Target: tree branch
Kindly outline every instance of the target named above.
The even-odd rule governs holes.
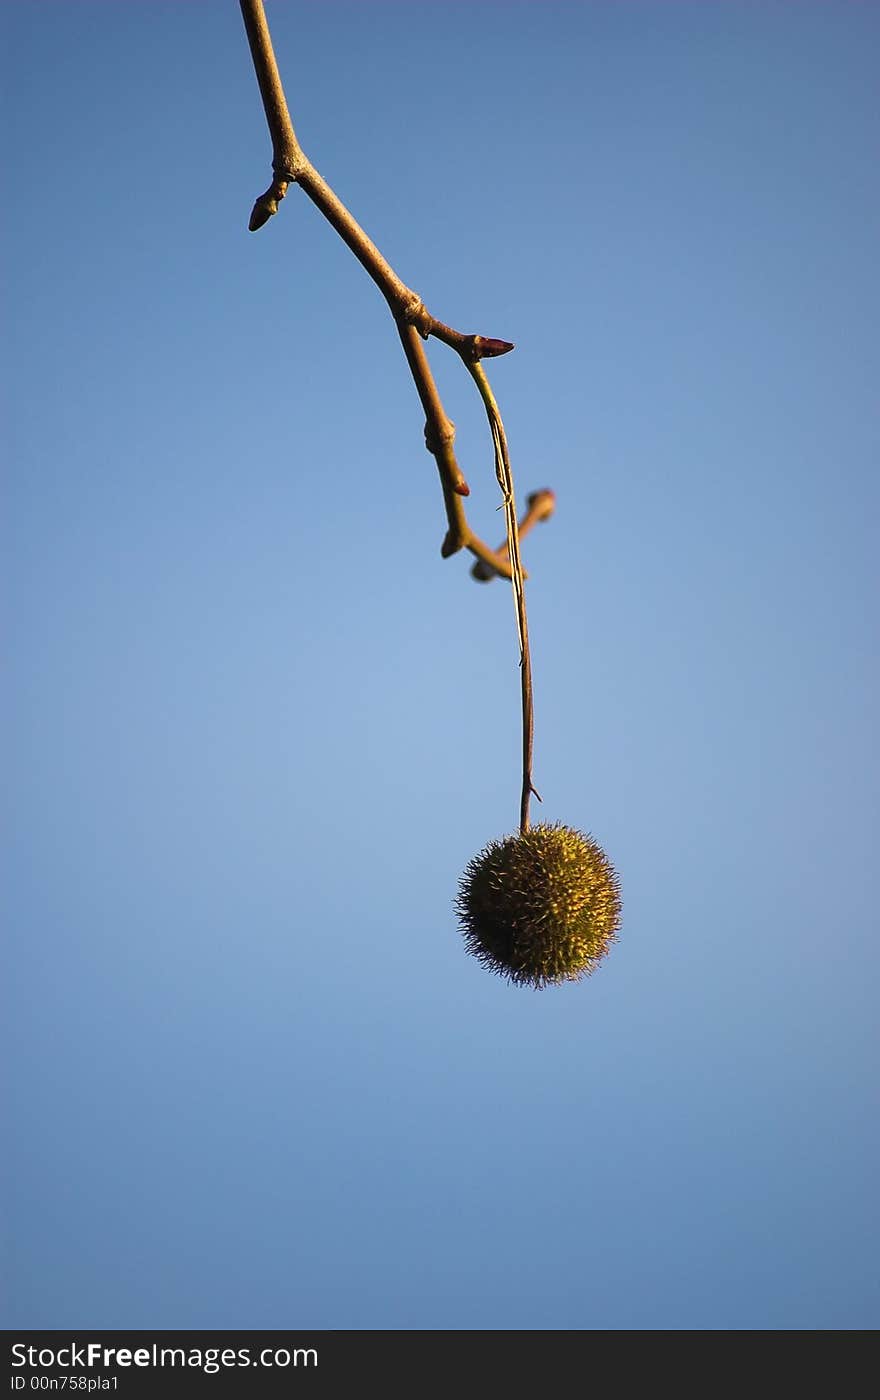
[[[403,283],[352,215],[302,151],[293,128],[271,40],[262,0],[239,0],[272,143],[274,177],[271,185],[255,202],[249,222],[250,231],[258,230],[275,214],[291,183],[298,183],[352,251],[383,294],[394,317],[408,363],[426,417],[425,442],[434,457],[441,481],[448,526],[441,553],[444,558],[465,548],[475,555],[487,578],[499,574],[511,578],[509,561],[474,534],[468,524],[461,501],[470,491],[454,453],[454,425],[445,413],[422,342],[432,335],[454,349],[469,368],[484,358],[501,356],[514,348],[512,342],[459,332],[432,317],[419,296]]]
[[[538,521],[547,519],[553,512],[556,498],[550,489],[531,493],[522,523],[517,521],[514,488],[504,424],[480,360],[506,354],[515,347],[510,342],[460,332],[431,316],[420,297],[403,283],[358,223],[301,150],[292,125],[261,0],[239,0],[273,146],[273,184],[256,200],[248,226],[254,232],[274,215],[290,184],[298,183],[358,259],[382,293],[392,313],[425,416],[425,444],[434,457],[440,477],[448,525],[440,554],[445,558],[466,547],[478,558],[471,574],[483,582],[501,574],[512,580],[520,648],[522,728],[522,781],[520,811],[520,832],[528,830],[530,797],[539,797],[532,780],[534,721],[532,675],[524,589],[525,574],[520,557],[520,538]],[[507,545],[495,551],[471,532],[462,501],[470,492],[454,453],[455,427],[443,408],[423,343],[432,335],[455,350],[474,379],[485,407],[493,440],[496,476],[502,492]]]

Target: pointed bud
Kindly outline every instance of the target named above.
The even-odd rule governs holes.
[[[489,338],[477,335],[473,336],[473,359],[478,360],[484,358],[494,358],[510,352],[515,348],[514,343],[499,339]]]
[[[530,513],[539,521],[546,520],[555,511],[556,499],[555,494],[552,490],[545,488],[529,494],[527,498],[527,505]]]
[[[264,225],[271,217],[277,213],[278,207],[277,199],[269,195],[263,195],[255,202],[248,225],[249,231],[256,231]]]
[[[472,577],[476,580],[485,583],[492,581],[497,575],[497,571],[480,558],[472,567],[470,571]]]

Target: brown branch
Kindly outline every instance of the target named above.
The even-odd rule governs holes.
[[[287,106],[262,3],[252,4],[242,0],[241,8],[247,36],[273,146],[273,171],[275,178],[267,191],[256,200],[249,222],[249,230],[256,231],[277,211],[278,203],[285,196],[289,183],[296,180],[304,157],[295,135]]]
[[[427,449],[435,456],[442,481],[449,486],[454,494],[460,497],[469,495],[469,488],[460,470],[453,449],[456,428],[446,414],[429,366],[424,346],[414,326],[398,318],[397,327],[407,360],[426,416],[425,441]]]
[[[391,309],[426,417],[425,441],[437,464],[449,526],[440,552],[444,558],[466,547],[490,573],[511,577],[509,563],[470,530],[461,500],[470,491],[454,453],[454,426],[445,412],[421,341],[433,335],[454,349],[469,368],[484,358],[501,356],[514,348],[511,342],[459,332],[432,317],[419,296],[405,285],[301,149],[293,128],[271,40],[262,0],[239,0],[272,143],[274,177],[271,185],[255,202],[248,225],[252,232],[260,228],[274,215],[290,184],[297,183],[318,207],[375,282]]]
[[[509,353],[514,344],[503,340],[462,333],[431,316],[420,297],[402,282],[370,239],[301,150],[292,125],[261,0],[239,0],[273,146],[273,184],[256,200],[248,226],[254,232],[274,215],[290,184],[297,182],[345,242],[383,294],[395,320],[402,345],[425,415],[425,443],[437,463],[449,527],[440,551],[444,558],[467,547],[477,558],[472,575],[483,582],[501,574],[512,580],[520,648],[522,727],[522,780],[519,830],[528,830],[530,797],[539,797],[532,782],[534,721],[532,677],[520,539],[537,521],[549,518],[555,506],[555,493],[546,489],[530,494],[523,522],[517,522],[514,488],[504,425],[480,360]],[[422,343],[432,335],[456,351],[476,383],[485,406],[493,440],[496,476],[502,491],[507,546],[494,551],[470,530],[462,501],[470,492],[454,453],[455,428],[445,411]]]

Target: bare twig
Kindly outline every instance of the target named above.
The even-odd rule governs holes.
[[[499,574],[512,579],[520,647],[522,719],[522,779],[520,830],[528,830],[530,797],[537,794],[532,782],[534,720],[531,665],[519,538],[538,521],[549,518],[556,500],[549,489],[531,493],[523,522],[517,523],[514,489],[504,425],[480,360],[504,355],[514,348],[512,342],[460,332],[432,317],[419,296],[405,285],[303,152],[292,125],[261,0],[239,0],[273,146],[273,181],[253,206],[248,228],[258,230],[275,214],[291,183],[298,183],[343,239],[383,294],[395,320],[404,351],[425,415],[425,444],[436,460],[449,526],[440,552],[444,558],[466,548],[478,558],[471,574],[484,582]],[[444,410],[422,342],[433,336],[455,350],[476,382],[488,416],[494,447],[496,476],[501,487],[506,528],[506,551],[493,550],[470,530],[462,502],[470,491],[454,453],[455,427]]]
[[[454,453],[454,426],[444,411],[426,355],[419,341],[433,335],[454,349],[468,366],[483,358],[496,357],[514,349],[511,342],[459,332],[432,317],[419,296],[405,285],[303,152],[293,128],[274,53],[262,0],[239,0],[273,146],[273,182],[254,204],[249,224],[251,231],[261,228],[276,211],[291,184],[298,183],[340,235],[379,288],[392,311],[426,418],[425,443],[435,459],[442,484],[448,527],[441,551],[443,558],[466,548],[495,573],[510,577],[510,564],[470,530],[460,498],[469,495],[469,488]]]

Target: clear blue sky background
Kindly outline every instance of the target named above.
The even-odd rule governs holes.
[[[443,506],[417,400],[384,302],[347,250],[298,190],[259,235],[245,229],[253,198],[269,181],[270,144],[236,3],[5,3],[4,393],[8,827],[6,1026],[11,1043],[7,1326],[76,1328],[855,1329],[878,1325],[876,1048],[877,889],[876,603],[880,8],[869,4],[271,4],[267,14],[302,145],[404,278],[446,322],[518,343],[490,372],[507,424],[519,494],[552,485],[559,511],[526,542],[537,705],[536,781],[547,817],[593,832],[621,873],[622,937],[593,979],[540,992],[508,986],[465,955],[451,904],[466,861],[517,824],[519,720],[516,637],[509,587],[473,583],[465,556],[442,562]],[[502,534],[488,435],[473,388],[451,351],[430,347],[471,488],[471,521],[495,542]]]

